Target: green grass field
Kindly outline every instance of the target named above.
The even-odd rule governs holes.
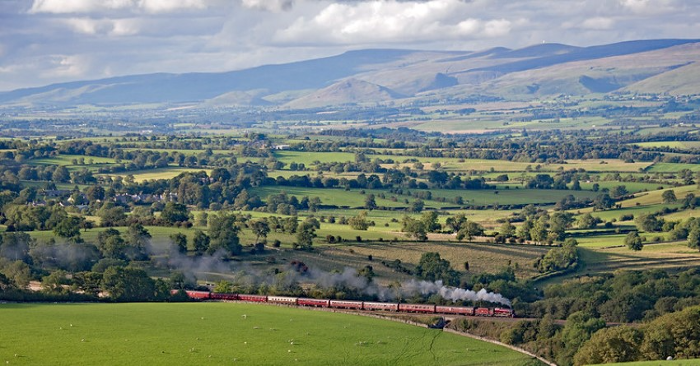
[[[693,359],[691,360],[673,360],[669,361],[665,360],[649,361],[631,362],[619,363],[615,363],[605,364],[608,366],[700,366],[700,359]]]
[[[533,169],[540,165],[540,172],[554,172],[562,170],[583,169],[589,172],[639,172],[639,170],[649,167],[651,163],[642,162],[640,163],[627,163],[618,159],[569,160],[564,164],[542,164],[522,162],[517,162],[501,160],[467,159],[462,161],[456,158],[445,158],[417,157],[394,155],[379,155],[378,157],[385,159],[389,158],[399,162],[412,158],[416,159],[424,164],[439,162],[444,170],[448,171],[468,171],[472,170],[481,171],[489,171],[519,173],[525,172],[528,166]],[[394,164],[385,164],[384,167],[390,167]],[[429,169],[431,165],[427,165],[423,168]],[[410,167],[413,163],[404,164]],[[515,174],[511,179],[517,177]]]
[[[293,364],[314,365],[517,365],[531,364],[530,357],[502,347],[440,331],[354,315],[261,305],[222,303],[132,303],[123,304],[0,304],[3,331],[0,335],[0,361],[10,365],[287,365]]]
[[[593,184],[597,183],[600,189],[606,188],[611,189],[617,186],[625,186],[627,190],[631,193],[635,193],[645,191],[651,191],[656,190],[660,187],[668,188],[668,185],[656,183],[634,182],[605,181],[604,181],[600,181],[596,182],[581,182],[580,185],[583,190],[592,190]]]
[[[59,156],[48,158],[35,159],[27,162],[30,165],[59,165],[66,166],[67,169],[72,170],[79,170],[86,169],[94,172],[103,167],[107,167],[116,164],[115,159],[109,158],[75,155],[59,155]],[[82,158],[85,162],[85,164],[73,164],[73,159],[78,161]]]
[[[693,149],[700,148],[700,141],[655,141],[653,142],[640,142],[632,144],[642,147],[650,148],[659,147],[667,147],[685,149]]]
[[[654,244],[646,243],[642,251],[633,251],[624,246],[608,248],[585,246],[579,249],[582,259],[585,264],[578,273],[611,273],[618,270],[638,270],[661,269],[669,271],[681,271],[700,266],[700,252],[689,248],[682,242],[676,243],[664,243]],[[617,245],[623,245],[623,238],[619,238]]]
[[[657,172],[679,172],[684,169],[687,169],[691,171],[696,172],[700,171],[700,165],[696,164],[672,163],[655,163],[646,171],[654,173]]]
[[[259,195],[264,201],[270,194],[277,194],[284,192],[289,196],[296,196],[300,200],[303,196],[314,197],[318,197],[321,201],[322,205],[334,205],[340,207],[350,207],[359,208],[363,207],[366,195],[361,194],[359,189],[346,191],[337,187],[333,189],[319,188],[285,187],[275,186],[258,187],[250,190]],[[398,201],[376,197],[375,199],[377,206],[396,207],[409,207],[410,203],[405,203],[404,199],[408,199],[411,202],[416,199],[408,196],[396,195]],[[425,201],[426,206],[433,207],[440,207],[450,205],[432,201]],[[366,194],[378,194],[387,191],[373,190],[365,190]],[[387,197],[392,196],[387,193]]]
[[[274,155],[276,159],[287,164],[289,164],[293,162],[305,164],[307,167],[313,164],[314,161],[318,161],[324,163],[355,161],[355,156],[353,153],[337,152],[310,152],[288,151],[275,151]],[[371,158],[374,156],[368,156]]]
[[[211,169],[193,168],[179,167],[173,166],[172,167],[148,169],[106,174],[101,175],[120,176],[124,177],[128,175],[134,176],[134,182],[141,182],[147,180],[170,179],[186,172],[195,172],[204,171],[208,174],[211,174]]]
[[[394,280],[409,280],[410,276],[400,273],[389,267],[382,265],[382,261],[391,262],[397,259],[408,268],[412,269],[418,264],[422,254],[426,252],[438,252],[442,258],[449,260],[453,268],[461,272],[465,280],[473,275],[486,272],[491,273],[499,272],[510,264],[516,267],[515,271],[517,278],[532,278],[537,272],[531,264],[551,248],[545,246],[523,245],[507,245],[476,243],[442,242],[419,242],[403,241],[392,243],[384,242],[341,244],[326,244],[315,247],[314,251],[276,250],[267,250],[261,254],[245,256],[245,262],[264,272],[276,268],[280,269],[293,260],[302,261],[310,267],[325,271],[342,270],[348,267],[358,269],[368,265],[372,266],[376,275],[375,280],[380,284],[386,286]],[[464,268],[464,261],[469,261],[470,271],[466,272]],[[267,262],[274,257],[274,263]],[[217,279],[226,278],[218,275]],[[371,254],[372,260],[368,259]]]
[[[594,199],[599,193],[588,191],[512,189],[488,190],[456,190],[436,189],[424,190],[414,189],[411,193],[431,192],[433,200],[424,200],[426,207],[434,208],[455,207],[453,199],[459,196],[463,198],[466,205],[495,205],[552,204],[571,194],[579,199],[586,198]],[[334,205],[340,207],[361,208],[364,204],[365,196],[357,189],[346,191],[342,189],[312,188],[268,186],[250,190],[265,200],[268,195],[284,192],[299,198],[304,196],[320,198],[323,205]],[[393,194],[386,190],[374,190],[366,189],[364,194],[374,194],[377,207],[406,208],[417,198],[407,195]],[[446,202],[438,202],[437,198],[445,198]],[[379,194],[384,194],[386,198],[380,198]],[[391,199],[394,196],[396,200]]]

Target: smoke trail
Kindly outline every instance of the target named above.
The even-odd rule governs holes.
[[[231,263],[223,260],[223,253],[218,253],[196,257],[190,257],[177,251],[176,246],[170,246],[169,250],[164,259],[167,266],[183,272],[189,281],[194,282],[196,273],[224,273],[232,275],[234,284],[251,286],[272,285],[277,287],[288,288],[301,284],[312,284],[324,289],[342,287],[350,289],[369,296],[375,296],[382,301],[396,301],[400,298],[409,298],[416,295],[427,296],[438,294],[444,299],[456,302],[465,300],[474,302],[483,301],[511,306],[511,302],[500,294],[489,292],[485,289],[477,291],[445,286],[441,280],[436,282],[410,280],[393,287],[383,287],[358,274],[356,269],[347,267],[341,272],[328,272],[315,268],[305,268],[300,272],[290,264],[286,271],[274,274],[261,272],[239,263],[236,264],[236,269],[232,270]],[[149,251],[153,252],[153,248],[149,246]]]
[[[223,251],[214,253],[211,255],[206,255],[191,257],[179,252],[175,245],[169,245],[164,251],[149,243],[146,247],[154,262],[161,266],[181,271],[185,276],[188,282],[195,283],[197,278],[196,273],[231,273],[231,267],[229,263],[223,260],[224,256]]]
[[[442,285],[444,284],[441,280],[433,282],[410,280],[402,284],[401,290],[407,294],[415,294],[428,295],[437,294],[445,299],[453,302],[467,300],[474,302],[481,301],[485,301],[502,304],[510,306],[511,302],[500,294],[489,292],[485,289],[482,289],[477,292],[476,291]]]
[[[442,281],[431,282],[411,280],[403,282],[399,286],[392,288],[379,286],[359,275],[355,269],[346,267],[342,273],[330,273],[312,268],[304,275],[297,278],[301,282],[312,283],[323,288],[338,287],[342,286],[353,289],[370,296],[375,296],[384,301],[396,301],[398,297],[407,298],[416,295],[428,296],[436,294],[447,300],[454,302],[467,300],[472,302],[485,301],[510,306],[511,302],[500,294],[489,292],[485,289],[477,291],[445,286]]]

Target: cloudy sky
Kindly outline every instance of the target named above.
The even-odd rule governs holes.
[[[452,50],[478,50],[496,46],[517,48],[547,41],[583,46],[637,39],[700,37],[700,0],[346,0],[342,1],[322,0],[0,0],[0,91],[59,82],[155,72],[225,71],[272,63],[280,63],[338,54],[351,49],[376,48],[398,48]]]

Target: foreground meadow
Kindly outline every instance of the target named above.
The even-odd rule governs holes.
[[[353,315],[262,305],[221,303],[130,303],[126,304],[0,304],[0,315],[3,330],[0,334],[0,362],[13,365],[226,365],[236,364],[255,365],[288,365],[297,363],[307,365],[516,365],[533,364],[529,357],[502,347],[435,330]]]
[[[700,365],[700,359],[693,359],[691,360],[675,360],[649,361],[631,362],[621,363],[607,364],[610,366],[661,366],[659,365],[668,366],[696,366]]]

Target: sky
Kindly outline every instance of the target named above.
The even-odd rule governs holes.
[[[349,50],[377,48],[448,50],[481,50],[497,46],[519,48],[544,42],[583,46],[612,43],[628,40],[668,38],[700,38],[700,0],[335,0],[0,0],[0,91],[71,81],[160,72],[220,72],[336,55]]]

